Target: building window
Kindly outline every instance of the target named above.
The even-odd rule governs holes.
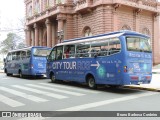
[[[126,25],[123,25],[122,30],[131,30],[130,26]]]
[[[46,9],[52,7],[50,6],[54,6],[54,1],[52,0],[46,0],[45,4],[46,8]]]
[[[92,36],[92,33],[90,28],[88,27],[87,26],[84,30],[84,35],[85,37],[90,36]]]
[[[40,4],[39,0],[36,0],[35,3],[35,13],[40,13]]]
[[[31,17],[32,15],[32,8],[31,4],[28,8],[28,16]]]
[[[56,0],[56,4],[64,4],[65,0]]]

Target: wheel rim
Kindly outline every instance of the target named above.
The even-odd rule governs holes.
[[[89,85],[89,87],[93,88],[95,86],[95,82],[93,78],[90,78],[88,83]]]
[[[22,73],[20,71],[19,75],[21,79],[22,77]]]
[[[55,77],[52,73],[51,79],[54,83],[55,81]]]

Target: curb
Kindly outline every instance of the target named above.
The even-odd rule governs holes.
[[[160,72],[152,72],[152,74],[160,74]]]
[[[122,88],[129,88],[134,89],[145,90],[149,91],[160,92],[160,88],[154,88],[150,87],[136,86],[125,86]]]

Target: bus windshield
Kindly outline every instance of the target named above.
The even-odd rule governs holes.
[[[49,49],[44,49],[38,48],[34,48],[33,53],[34,56],[38,56],[42,57],[40,56],[46,57],[48,54],[49,56],[49,54],[51,50]]]
[[[137,37],[128,37],[126,39],[127,45],[127,49],[128,51],[132,51],[147,52],[151,52],[151,48],[149,44],[149,39]]]

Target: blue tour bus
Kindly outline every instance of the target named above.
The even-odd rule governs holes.
[[[39,76],[46,76],[46,65],[47,59],[46,59],[49,54],[51,50],[51,48],[45,47],[36,46],[32,47],[28,47],[21,49],[13,50],[9,52],[8,53],[6,58],[4,62],[5,66],[4,72],[5,72],[7,76],[15,74],[19,74],[19,77],[23,77],[24,75]]]
[[[87,83],[90,88],[96,88],[96,84],[103,84],[113,86],[117,86],[135,84],[145,84],[150,83],[152,76],[152,53],[150,43],[150,39],[148,36],[132,31],[119,31],[115,32],[93,36],[67,40],[62,43],[57,44],[52,50],[47,60],[47,77],[51,79],[52,82],[55,82],[57,80],[65,80],[76,81],[82,83]]]

